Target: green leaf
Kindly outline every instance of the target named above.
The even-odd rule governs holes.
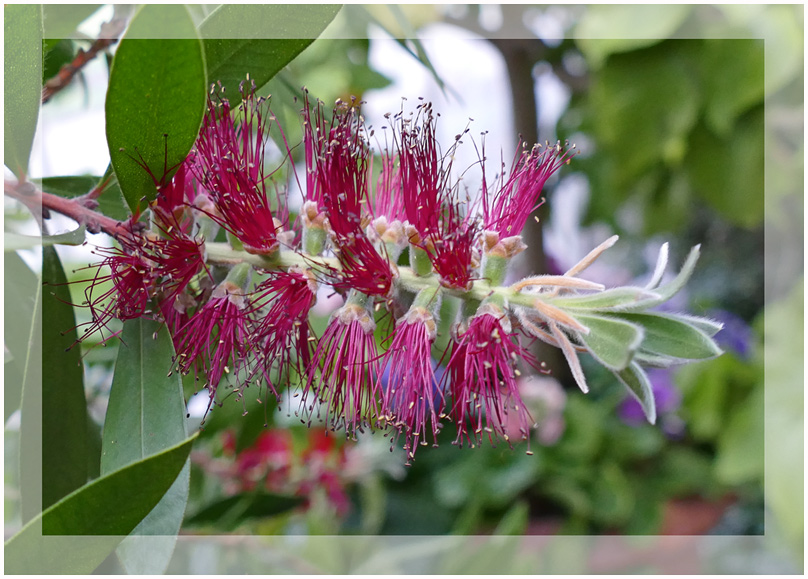
[[[139,318],[128,320],[124,323],[104,427],[101,472],[105,474],[160,451],[185,438],[185,408],[180,376],[177,372],[168,377],[173,365],[173,346],[167,331],[158,322]]]
[[[655,354],[683,360],[697,360],[713,358],[723,353],[711,338],[701,330],[688,323],[685,319],[663,314],[623,314],[622,318],[642,326],[645,330],[645,336],[641,346],[642,350]]]
[[[206,105],[207,84],[202,46],[187,10],[182,5],[146,5],[138,12],[117,49],[111,70],[106,102],[106,131],[111,161],[125,199],[133,212],[137,211],[143,197],[153,201],[156,195],[155,181],[168,181],[190,150],[200,128]]]
[[[635,305],[624,308],[623,311],[628,312],[636,312],[645,310],[660,305],[669,300],[683,288],[692,275],[700,254],[700,245],[696,245],[690,251],[679,273],[674,279],[667,283],[659,286],[653,291],[658,297],[651,299],[638,301]]]
[[[38,278],[16,253],[6,253],[4,264],[4,330],[6,355],[11,355],[11,360],[6,360],[4,374],[4,421],[20,406],[27,358],[32,350],[31,340],[38,341],[39,329],[32,331],[35,321],[34,316],[39,307],[38,300],[41,284]]]
[[[26,324],[14,329],[6,335],[8,340],[14,342],[13,337],[19,336],[20,343],[26,348],[19,358],[22,375],[22,388],[20,406],[21,416],[19,462],[22,522],[25,523],[42,511],[42,352],[42,284],[39,278],[31,294],[33,301],[32,313]]]
[[[686,5],[654,5],[589,5],[577,25],[574,36],[578,46],[593,68],[599,68],[609,55],[654,45],[673,34],[683,23],[693,8]]]
[[[88,479],[88,447],[87,408],[83,380],[83,370],[79,347],[73,347],[78,341],[75,317],[67,280],[56,250],[50,246],[43,249],[43,295],[42,299],[43,327],[42,343],[45,363],[42,372],[42,509],[47,508],[86,483]]]
[[[116,177],[110,165],[104,175],[100,177],[87,175],[83,176],[62,176],[45,178],[41,180],[41,187],[43,191],[68,198],[79,197],[99,188],[103,191],[96,199],[99,205],[97,210],[104,215],[123,222],[131,215],[123,196]]]
[[[629,366],[615,374],[619,381],[625,385],[640,404],[647,419],[651,424],[655,424],[656,420],[656,412],[655,401],[651,384],[647,376],[640,366],[633,361]]]
[[[12,5],[5,6],[4,13],[4,164],[21,180],[27,176],[29,159],[35,133],[41,98],[42,64],[42,7],[38,5]]]
[[[302,497],[282,495],[259,492],[257,493],[245,493],[225,498],[209,505],[187,519],[187,524],[194,525],[216,524],[217,528],[232,530],[248,519],[268,517],[280,514],[295,508],[304,502]]]
[[[161,451],[186,438],[185,406],[180,374],[171,372],[174,354],[171,338],[163,325],[158,322],[141,318],[124,321],[103,433],[101,464],[102,475]],[[184,514],[188,496],[190,468],[187,464],[183,471],[163,498],[134,531],[133,535],[162,535],[161,537],[133,538],[124,541],[117,551],[122,563],[129,573],[150,574],[164,573],[167,567]]]
[[[682,314],[670,315],[674,318],[691,325],[703,332],[710,337],[712,337],[718,333],[723,328],[724,324],[720,322],[707,318]]]
[[[49,508],[27,524],[5,544],[5,572],[11,574],[38,574],[91,573],[115,547],[158,502],[177,477],[187,460],[194,440],[194,436],[169,449],[106,475],[82,487]],[[45,537],[43,535],[72,535],[75,537]]]
[[[617,312],[631,307],[635,304],[658,298],[657,294],[649,290],[637,287],[616,287],[592,294],[556,297],[545,300],[550,304],[560,308],[567,309],[595,310],[603,312]]]
[[[6,231],[4,234],[4,252],[11,252],[20,249],[29,249],[40,246],[51,246],[56,244],[77,246],[84,243],[86,229],[83,225],[74,230],[56,235],[34,236],[24,235]]]
[[[116,549],[119,560],[128,573],[134,575],[153,575],[165,573],[174,551],[178,534],[188,499],[190,484],[190,458],[173,484],[155,507]]]
[[[589,335],[579,334],[579,338],[593,357],[606,367],[612,370],[622,370],[629,364],[633,355],[643,340],[644,333],[641,325],[614,318],[586,315],[577,315],[576,319],[590,330]]]
[[[259,88],[265,84],[319,36],[339,11],[341,5],[288,5],[275,4],[271,5],[223,5],[208,16],[199,28],[203,40],[208,76],[210,83],[220,82],[233,99],[238,95],[239,84],[249,75]]]

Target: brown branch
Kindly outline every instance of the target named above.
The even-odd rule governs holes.
[[[102,25],[99,39],[95,40],[87,51],[79,50],[72,62],[63,65],[57,75],[47,81],[42,89],[42,104],[48,102],[52,96],[68,86],[77,73],[89,62],[99,54],[113,44],[117,42],[126,25],[126,20],[117,18]]]
[[[4,181],[4,191],[6,195],[19,201],[29,208],[39,222],[43,217],[47,218],[50,211],[64,215],[85,226],[88,232],[93,233],[105,232],[113,237],[130,236],[133,232],[133,226],[125,222],[121,222],[94,211],[85,205],[82,198],[69,199],[37,190],[32,183],[17,183]]]

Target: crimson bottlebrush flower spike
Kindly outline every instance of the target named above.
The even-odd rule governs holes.
[[[333,429],[344,428],[347,435],[354,436],[366,427],[373,428],[380,419],[378,373],[378,355],[374,336],[375,324],[367,307],[367,297],[354,292],[343,306],[332,315],[330,322],[319,342],[307,370],[307,382],[303,392],[302,404],[309,412],[318,411],[318,402],[324,403],[327,423]]]
[[[332,238],[332,244],[339,259],[341,267],[333,286],[340,289],[354,289],[367,295],[384,296],[389,294],[393,281],[393,272],[386,256],[379,253],[366,233],[363,221],[365,207],[369,199],[369,149],[356,108],[345,103],[338,103],[330,128],[325,132],[321,106],[317,106],[317,120],[313,125],[310,118],[307,124],[308,136],[307,151],[312,150],[313,159],[307,161],[307,166],[311,166],[315,176],[315,197],[309,197],[309,202],[319,198],[320,208],[325,213]]]
[[[543,188],[549,178],[564,164],[569,162],[575,146],[562,147],[560,142],[553,145],[548,143],[544,146],[536,145],[529,151],[523,151],[515,158],[509,175],[501,174],[494,190],[486,182],[484,169],[483,176],[482,194],[483,230],[496,232],[501,239],[521,234],[528,218],[541,204],[540,196]]]
[[[420,105],[418,113],[414,120],[399,118],[397,140],[401,169],[401,183],[403,202],[409,226],[407,230],[410,243],[426,252],[436,272],[445,286],[460,289],[469,289],[476,264],[474,246],[479,230],[468,207],[464,207],[460,200],[457,185],[451,185],[452,154],[459,138],[447,154],[443,156],[439,154],[435,132],[435,120],[430,103]]]
[[[384,412],[388,421],[405,439],[404,449],[409,459],[413,458],[418,445],[428,445],[429,433],[433,444],[436,444],[444,405],[444,396],[435,377],[431,353],[432,346],[437,334],[437,321],[426,307],[418,305],[412,307],[403,318],[398,321],[389,347],[380,365],[388,377],[383,399]]]
[[[278,397],[280,389],[275,384],[280,381],[287,372],[294,369],[298,375],[307,368],[311,361],[313,338],[309,322],[309,312],[316,298],[317,285],[311,273],[295,266],[288,271],[269,272],[269,277],[256,287],[251,298],[253,316],[256,320],[254,328],[251,333],[250,340],[254,345],[256,354],[256,363],[252,373],[253,377],[260,373],[269,388]],[[273,371],[277,373],[277,378],[272,376]]]
[[[213,402],[219,383],[224,376],[235,372],[240,367],[248,348],[250,332],[250,325],[248,304],[243,288],[243,280],[248,273],[242,263],[234,269],[228,279],[219,284],[212,292],[210,298],[178,331],[174,337],[177,365],[178,369],[184,374],[188,374],[192,369],[196,374],[203,373],[206,380],[205,386],[210,394],[209,409]]]
[[[366,429],[393,428],[395,441],[403,438],[408,463],[420,445],[437,444],[444,421],[455,423],[458,446],[529,437],[533,422],[519,392],[519,364],[535,368],[537,364],[520,340],[541,340],[561,349],[581,390],[588,388],[578,356],[587,352],[631,391],[652,423],[655,416],[653,392],[643,368],[714,357],[721,353],[712,338],[721,325],[703,318],[651,311],[681,290],[694,269],[699,250],[694,247],[675,279],[662,283],[668,255],[664,246],[650,283],[643,287],[607,288],[576,277],[617,240],[611,237],[564,274],[532,276],[508,286],[504,284],[513,256],[526,248],[520,234],[549,178],[574,156],[574,146],[550,145],[519,151],[508,172],[489,183],[485,174],[485,147],[479,165],[484,170],[479,202],[461,198],[462,177],[454,174],[452,163],[464,132],[444,151],[436,138],[436,118],[429,103],[420,105],[414,116],[389,115],[392,144],[376,161],[358,103],[339,101],[329,121],[320,102],[303,110],[303,151],[306,170],[298,221],[289,229],[286,194],[265,168],[268,125],[266,103],[244,85],[235,111],[221,94],[211,100],[198,141],[171,181],[155,180],[156,198],[149,206],[151,226],[134,217],[124,226],[107,227],[118,236],[119,248],[96,250],[104,258],[85,296],[93,317],[86,334],[105,329],[110,320],[149,316],[164,321],[173,337],[179,370],[204,374],[212,405],[219,383],[227,377],[239,393],[249,384],[266,385],[278,398],[293,375],[300,378],[301,406],[310,424],[323,412],[328,428],[355,436]],[[308,323],[320,283],[330,285],[348,298],[331,318],[319,341]],[[436,357],[446,367],[438,370],[432,354],[440,331],[438,315],[452,332],[451,348]],[[380,344],[375,336],[377,313],[397,322]],[[214,241],[218,225],[227,230],[229,244]],[[411,267],[398,265],[406,247]]]
[[[520,371],[515,367],[520,359],[532,361],[531,354],[521,347],[512,331],[505,310],[493,304],[484,304],[468,323],[468,327],[456,337],[451,355],[447,364],[447,372],[450,382],[449,386],[453,403],[449,414],[457,426],[457,443],[461,445],[466,441],[473,446],[480,444],[484,435],[493,443],[499,438],[511,443],[507,430],[508,417],[515,415],[522,438],[529,441],[529,433],[534,423],[520,396],[517,380]]]
[[[211,98],[201,131],[193,153],[196,176],[214,203],[216,208],[209,216],[242,242],[248,253],[269,254],[278,248],[278,236],[285,218],[285,204],[280,195],[275,197],[276,204],[275,216],[269,192],[272,188],[265,173],[264,162],[268,128],[264,121],[264,100],[254,94],[254,88],[241,84],[242,99],[235,114],[241,121],[237,125],[229,101],[221,97],[217,100]]]

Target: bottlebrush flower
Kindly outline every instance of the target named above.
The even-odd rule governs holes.
[[[455,443],[462,445],[465,440],[473,446],[482,442],[482,432],[486,431],[492,444],[500,437],[510,444],[510,438],[507,432],[509,414],[515,413],[522,437],[529,440],[529,431],[534,423],[520,396],[517,381],[518,371],[515,367],[519,358],[532,361],[529,353],[520,346],[511,332],[510,324],[505,313],[498,307],[492,304],[481,306],[477,313],[468,323],[468,328],[456,338],[447,366],[452,404],[450,416],[455,421],[458,435]]]
[[[159,226],[166,230],[177,228],[181,229],[185,234],[190,234],[193,223],[188,208],[195,198],[196,194],[195,182],[191,168],[192,162],[188,157],[180,166],[170,182],[164,185],[158,184],[158,190],[156,199],[151,205],[154,217]]]
[[[373,426],[379,417],[380,388],[378,382],[378,359],[374,335],[375,323],[362,302],[362,297],[353,294],[345,305],[334,313],[328,326],[319,341],[307,371],[307,383],[304,389],[302,403],[309,412],[313,411],[315,402],[308,399],[313,394],[326,405],[326,419],[330,428],[335,430],[343,426],[350,437],[368,425]]]
[[[257,363],[252,375],[260,372],[275,395],[279,396],[279,389],[275,387],[271,374],[273,369],[277,371],[279,378],[291,368],[295,368],[298,374],[311,363],[312,343],[311,329],[308,319],[309,312],[316,298],[317,285],[311,275],[299,268],[295,267],[286,272],[282,271],[270,272],[269,278],[257,286],[253,294],[254,317],[257,321],[250,340],[255,346]]]
[[[122,321],[141,317],[147,314],[154,273],[152,265],[145,251],[145,237],[132,232],[131,236],[123,236],[119,239],[120,247],[95,248],[92,253],[103,257],[102,261],[88,267],[97,271],[91,279],[82,280],[76,283],[90,283],[85,290],[85,304],[90,310],[92,320],[82,334],[82,340],[97,332],[107,329],[109,323],[114,317]],[[99,295],[99,288],[107,288]]]
[[[309,118],[306,124],[307,136],[306,152],[311,151],[312,158],[306,161],[312,168],[314,179],[308,183],[315,190],[306,196],[309,201],[319,200],[319,206],[327,218],[334,249],[340,261],[341,267],[334,287],[344,289],[354,289],[367,295],[388,296],[393,282],[393,272],[386,256],[380,255],[366,234],[363,222],[363,211],[369,199],[369,166],[370,150],[364,136],[361,120],[355,107],[339,102],[329,127],[326,133],[321,104],[317,108],[314,121]]]
[[[437,334],[436,322],[428,310],[422,307],[414,307],[397,323],[391,344],[381,363],[381,368],[388,369],[387,387],[384,393],[383,406],[387,419],[405,438],[405,450],[410,460],[419,445],[427,445],[427,429],[431,431],[432,439],[435,444],[439,428],[439,416],[442,412],[444,401],[436,380],[431,357],[431,347]]]
[[[207,380],[205,386],[210,391],[210,402],[207,409],[212,405],[217,388],[222,377],[238,368],[248,349],[250,332],[247,303],[241,287],[232,281],[226,280],[214,289],[210,298],[200,310],[196,312],[174,337],[177,363],[178,368],[185,375],[193,369],[196,373],[203,371]]]
[[[475,264],[474,245],[479,232],[478,226],[472,221],[467,206],[465,212],[459,199],[457,188],[450,185],[453,147],[444,157],[439,156],[435,134],[435,120],[430,103],[419,106],[419,112],[414,120],[399,120],[397,141],[401,168],[401,181],[402,195],[409,228],[408,234],[410,243],[426,251],[443,284],[450,288],[467,289],[471,283]]]
[[[509,176],[505,179],[504,171],[500,177],[498,185],[493,192],[488,185],[483,171],[482,201],[483,229],[497,233],[500,239],[506,238],[520,234],[530,214],[540,206],[542,202],[539,198],[546,181],[564,164],[570,161],[572,148],[563,148],[559,142],[554,145],[548,143],[544,146],[536,145],[529,151],[523,151],[514,159]]]
[[[239,124],[234,121],[229,102],[225,99],[220,99],[216,102],[211,99],[194,152],[196,177],[204,187],[215,204],[217,210],[209,216],[242,242],[246,251],[261,254],[271,254],[278,246],[278,234],[286,217],[285,206],[280,195],[276,195],[279,214],[273,217],[272,205],[268,195],[268,181],[264,168],[264,154],[268,128],[264,123],[262,108],[264,100],[242,86],[242,100],[238,108]]]

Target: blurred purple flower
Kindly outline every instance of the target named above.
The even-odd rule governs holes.
[[[735,352],[742,359],[747,360],[751,354],[752,343],[753,339],[753,332],[749,325],[740,317],[726,310],[714,310],[708,313],[708,317],[724,324],[723,329],[716,334],[715,339],[717,343],[721,348]]]
[[[671,370],[667,369],[648,369],[647,373],[652,386],[654,397],[656,402],[657,414],[661,416],[675,412],[681,404],[681,395],[673,383]],[[632,426],[639,426],[647,422],[640,403],[632,395],[627,395],[618,409],[618,415],[625,424]]]

